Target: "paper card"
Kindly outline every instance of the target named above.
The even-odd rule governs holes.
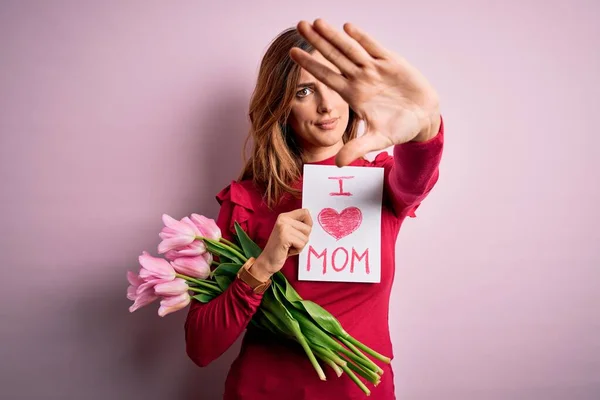
[[[313,221],[313,226],[309,241],[299,256],[299,280],[379,283],[381,275],[381,214],[384,172],[383,168],[367,167],[342,167],[306,164],[304,168],[302,207],[310,211]]]

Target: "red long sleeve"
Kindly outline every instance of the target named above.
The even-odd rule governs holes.
[[[406,216],[415,217],[414,212],[422,200],[427,196],[438,180],[439,174],[439,168],[444,142],[444,129],[442,120],[439,131],[436,136],[425,142],[410,142],[394,146],[393,157],[382,157],[381,161],[385,169],[385,195],[396,216],[402,218]]]
[[[185,330],[186,350],[189,357],[199,366],[206,366],[225,352],[238,338],[244,331],[253,317],[261,302],[263,295],[254,293],[248,284],[236,278],[229,287],[220,295],[207,303],[192,300],[185,324]],[[230,228],[232,224],[235,204],[228,200],[219,200],[223,202],[216,222],[226,239],[232,239]]]

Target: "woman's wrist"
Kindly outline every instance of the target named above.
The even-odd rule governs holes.
[[[430,140],[434,138],[438,133],[440,128],[441,122],[441,115],[437,112],[433,117],[429,119],[429,123],[410,141],[413,142],[425,142]]]
[[[266,266],[264,259],[259,256],[251,267],[248,271],[255,277],[260,281],[265,282],[269,280],[273,274],[269,272],[269,270]]]

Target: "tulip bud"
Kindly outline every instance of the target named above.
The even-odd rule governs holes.
[[[191,299],[190,295],[186,292],[181,294],[177,296],[172,296],[166,297],[161,300],[159,309],[158,314],[161,318],[168,314],[179,310],[186,307],[190,303]]]

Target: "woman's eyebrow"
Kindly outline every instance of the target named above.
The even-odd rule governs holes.
[[[299,83],[297,84],[297,88],[311,86],[316,86],[316,84],[315,83],[311,81],[312,82],[307,82]]]

